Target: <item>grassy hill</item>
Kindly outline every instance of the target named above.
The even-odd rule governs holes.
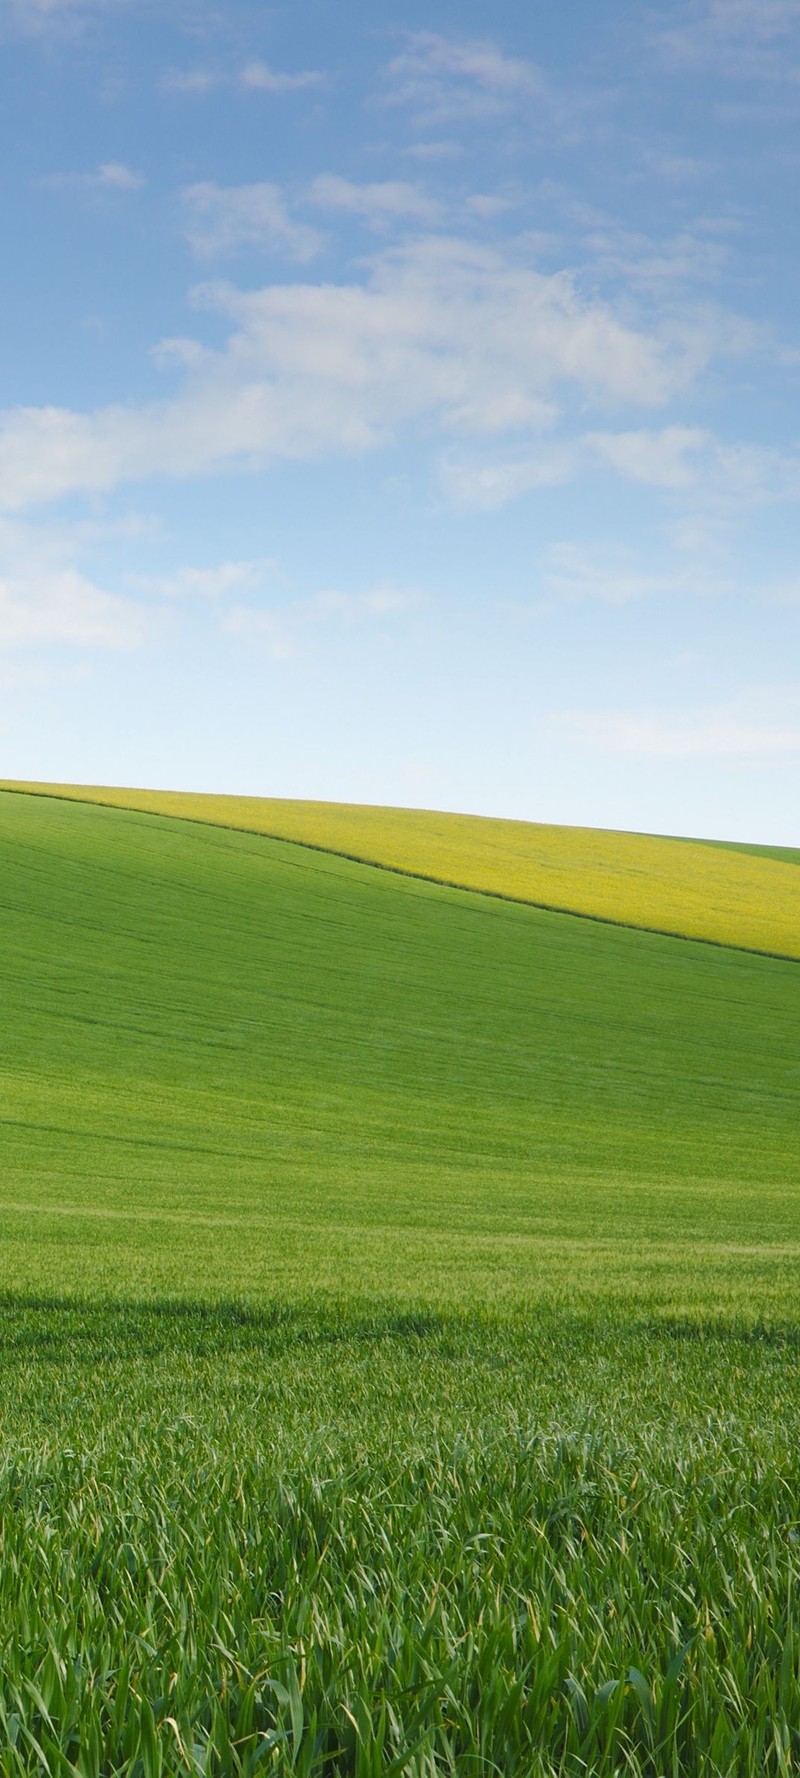
[[[32,1288],[266,1298],[320,1289],[355,1298],[460,1303],[582,1298],[596,1292],[671,1308],[781,1307],[794,1300],[800,1255],[798,1023],[800,980],[795,964],[643,934],[440,887],[277,841],[203,825],[30,796],[0,795],[3,1164],[0,1278]]]
[[[214,824],[6,791],[0,802],[0,1778],[463,1778],[792,1778],[800,1758],[799,1526],[800,974],[796,963],[542,910]]]
[[[648,930],[698,938],[775,955],[800,959],[800,875],[794,867],[800,854],[782,848],[712,845],[702,842],[421,811],[364,806],[81,786],[15,786],[25,791],[186,818],[284,839],[436,881]]]

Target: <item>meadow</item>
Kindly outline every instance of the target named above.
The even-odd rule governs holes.
[[[0,1068],[3,1157],[0,1191],[0,1772],[11,1774],[413,1774],[787,1775],[800,1771],[799,974],[793,962],[565,915],[361,865],[327,852],[195,821],[8,792],[0,795]]]

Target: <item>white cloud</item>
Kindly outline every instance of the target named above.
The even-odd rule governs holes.
[[[249,90],[279,95],[309,89],[324,83],[325,75],[319,70],[305,70],[293,73],[276,70],[264,62],[254,62],[247,65],[235,76],[208,69],[169,70],[161,80],[162,89],[190,95],[202,96],[220,85],[229,85],[235,80],[236,84]]]
[[[146,630],[144,615],[135,602],[103,591],[72,566],[37,573],[0,576],[0,649],[40,648],[61,645],[124,648],[135,646],[143,640]]]
[[[175,92],[187,95],[203,96],[219,84],[219,76],[210,70],[201,69],[187,70],[174,69],[167,72],[161,80],[162,90]]]
[[[674,65],[688,70],[713,68],[714,73],[736,79],[796,80],[800,47],[800,0],[690,0],[689,4],[664,15],[655,32],[655,42],[662,56]]]
[[[182,565],[166,575],[126,574],[121,592],[106,590],[82,565],[82,558],[107,544],[145,540],[150,547],[159,541],[159,527],[133,513],[108,522],[89,520],[82,523],[33,523],[0,518],[0,654],[40,656],[53,647],[130,649],[174,631],[176,613],[169,614],[168,607],[199,600],[224,603],[259,591],[276,572],[277,563],[271,558],[229,560],[206,566]],[[50,672],[50,662],[45,660],[43,671]]]
[[[724,493],[739,504],[746,502],[758,503],[775,499],[796,499],[800,491],[800,454],[771,447],[756,446],[745,443],[717,443],[715,452],[718,483]]]
[[[85,15],[104,10],[119,10],[129,0],[0,0],[0,21],[4,16],[23,31],[40,32],[48,28],[77,26]]]
[[[544,586],[549,596],[570,601],[592,600],[617,605],[658,597],[673,597],[689,593],[720,591],[719,584],[698,583],[698,576],[685,571],[653,572],[640,566],[630,551],[622,547],[612,551],[603,546],[588,550],[569,543],[562,543],[550,549],[544,575]]]
[[[124,163],[116,161],[102,163],[95,171],[80,173],[60,173],[46,176],[40,183],[53,188],[76,187],[89,191],[112,191],[127,192],[137,190],[143,187],[145,183],[143,175],[131,169]]]
[[[701,8],[713,28],[721,35],[754,35],[761,39],[775,39],[800,30],[800,0],[711,0],[711,4]]]
[[[129,168],[124,163],[114,161],[101,164],[93,181],[98,187],[119,190],[132,190],[139,189],[144,183],[143,176]]]
[[[586,444],[603,460],[625,477],[653,487],[674,490],[692,489],[697,483],[699,470],[705,468],[710,448],[715,444],[710,434],[703,429],[676,425],[657,431],[643,429],[625,432],[588,434]]]
[[[586,232],[583,244],[592,265],[598,267],[605,275],[624,282],[626,286],[658,292],[673,285],[715,283],[724,269],[729,250],[724,231],[711,221],[703,227],[659,238],[611,226],[593,227]]]
[[[174,366],[195,370],[208,361],[211,355],[208,349],[199,341],[190,337],[169,337],[162,340],[151,350],[150,355],[155,363],[162,369],[168,369]]]
[[[382,584],[365,593],[355,593],[336,590],[323,590],[315,594],[309,603],[309,610],[319,616],[343,619],[350,622],[375,617],[388,617],[406,612],[419,604],[420,594]]]
[[[320,84],[324,78],[323,74],[316,70],[307,70],[291,73],[275,70],[265,62],[255,62],[248,65],[243,69],[240,77],[242,85],[248,88],[273,94],[281,94],[306,89]]]
[[[588,432],[567,443],[548,443],[547,447],[494,461],[471,462],[447,457],[440,466],[440,479],[445,492],[458,504],[491,511],[537,488],[557,485],[603,464],[625,479],[667,493],[679,495],[719,517],[735,509],[800,496],[800,453],[744,443],[725,443],[705,428],[675,425],[657,429],[643,428],[613,432]]]
[[[572,446],[555,444],[534,453],[490,463],[471,463],[453,458],[444,458],[439,464],[439,480],[445,495],[457,506],[476,510],[493,511],[526,494],[541,489],[562,485],[572,478],[577,466],[576,452]]]
[[[800,754],[800,715],[796,708],[782,720],[751,714],[739,703],[699,710],[671,712],[565,712],[541,725],[549,740],[573,745],[590,753],[644,758],[697,759],[793,758]]]
[[[39,657],[30,659],[13,654],[3,656],[0,652],[0,688],[3,692],[36,691],[48,689],[54,686],[74,686],[86,682],[90,672],[89,664],[84,660],[70,662],[69,664]],[[9,725],[3,721],[2,727],[7,730]]]
[[[482,220],[490,220],[507,212],[513,205],[512,200],[497,194],[476,193],[469,196],[466,201],[466,208],[468,212]]]
[[[0,490],[7,511],[77,492],[97,491],[153,474],[193,475],[236,460],[244,464],[376,448],[415,423],[465,437],[531,431],[548,419],[554,395],[571,387],[586,401],[655,405],[683,387],[685,359],[656,336],[620,321],[609,306],[581,295],[570,276],[532,271],[501,252],[439,237],[375,257],[361,283],[272,285],[248,292],[223,284],[203,287],[196,299],[230,319],[234,329],[225,347],[189,364],[176,397],[158,404],[105,407],[90,413],[54,408],[13,409],[0,417]]]
[[[305,261],[314,256],[320,245],[320,237],[316,230],[292,219],[279,188],[268,182],[223,187],[207,181],[184,188],[182,198],[186,214],[185,233],[193,252],[200,258],[222,257],[251,246],[276,247],[294,260]]]
[[[442,139],[414,143],[407,145],[402,151],[405,156],[418,160],[428,162],[452,161],[461,158],[464,152],[463,145],[451,139]]]
[[[795,499],[800,491],[800,454],[741,443],[726,444],[704,428],[674,425],[660,429],[586,433],[566,443],[554,442],[522,455],[488,462],[446,458],[439,465],[440,482],[446,494],[458,504],[491,511],[537,488],[561,485],[579,473],[586,473],[600,461],[624,478],[667,493],[681,493],[719,514],[732,506],[755,505],[772,500]]]
[[[346,389],[356,437],[368,442],[408,414],[434,412],[451,428],[489,432],[541,423],[543,393],[562,382],[578,384],[584,395],[656,405],[682,380],[682,365],[672,360],[656,338],[618,321],[608,306],[583,299],[567,274],[545,275],[518,265],[498,252],[461,241],[439,238],[376,257],[363,285],[275,286],[250,294],[219,285],[208,292],[209,300],[237,321],[236,359],[251,358],[263,373],[310,379],[331,398]]]
[[[230,561],[207,568],[181,567],[169,576],[125,576],[122,591],[109,591],[95,573],[84,568],[84,559],[112,545],[146,542],[150,549],[161,540],[158,523],[133,512],[108,520],[93,518],[78,522],[28,522],[0,517],[0,652],[33,653],[35,658],[53,647],[129,649],[165,635],[171,622],[162,606],[166,601],[192,597],[217,598],[258,588],[275,566],[270,560]],[[50,663],[46,660],[43,670],[50,675]]]
[[[800,581],[792,576],[759,579],[751,573],[740,575],[717,553],[709,550],[707,537],[702,535],[686,542],[693,556],[677,555],[655,570],[624,545],[610,546],[602,541],[593,546],[564,542],[551,546],[544,561],[543,584],[548,595],[571,601],[598,600],[616,605],[640,599],[664,598],[675,599],[695,598],[730,599],[762,605],[800,604]]]
[[[129,577],[130,586],[141,593],[170,600],[192,598],[219,599],[231,593],[260,586],[277,567],[272,557],[251,560],[229,561],[205,568],[184,566],[169,575],[160,577],[140,576]]]
[[[795,498],[800,492],[800,453],[744,443],[725,443],[703,428],[672,426],[659,430],[641,429],[616,433],[589,433],[584,441],[589,450],[627,478],[663,490],[691,493],[705,502],[756,504],[774,499]]]
[[[292,660],[307,650],[310,640],[319,635],[322,626],[336,625],[340,628],[398,618],[419,606],[422,596],[418,591],[398,588],[383,583],[365,592],[348,592],[337,589],[324,589],[276,610],[250,604],[237,604],[229,609],[222,625],[228,633],[257,644],[274,660]]]
[[[539,70],[530,61],[508,56],[489,40],[459,40],[428,31],[409,33],[404,51],[392,60],[387,71],[395,101],[408,104],[428,120],[493,119],[521,99],[542,95],[544,84]]]
[[[233,606],[226,616],[223,627],[228,634],[259,646],[273,660],[288,660],[294,658],[298,651],[281,613],[250,606]]]
[[[357,184],[337,175],[327,174],[315,178],[308,195],[313,203],[327,209],[343,211],[358,215],[373,225],[397,219],[406,219],[433,224],[441,218],[441,206],[413,184],[401,181],[391,181]]]

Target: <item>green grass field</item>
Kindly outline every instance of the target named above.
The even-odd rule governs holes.
[[[787,1775],[800,1771],[800,1142],[800,971],[795,963],[573,917],[429,883],[281,841],[184,820],[8,792],[0,795],[2,1173],[0,1177],[0,1773],[161,1774],[482,1774]]]

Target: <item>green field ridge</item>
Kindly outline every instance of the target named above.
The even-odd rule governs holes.
[[[705,838],[699,842],[704,845],[738,852],[757,857],[771,858],[781,863],[800,865],[800,849],[752,842],[712,839]]]
[[[285,840],[424,879],[648,931],[703,940],[794,960],[800,959],[800,876],[792,855],[778,857],[776,849],[539,824],[421,810],[86,786],[6,784],[5,789],[199,821]]]

